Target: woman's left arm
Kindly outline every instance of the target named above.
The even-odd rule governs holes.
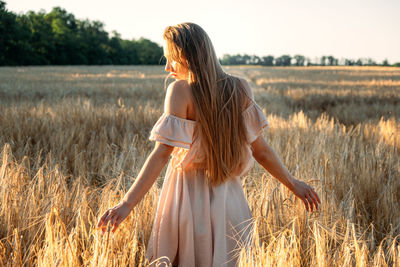
[[[149,190],[154,183],[163,168],[168,161],[174,147],[161,143],[157,142],[153,150],[146,160],[138,176],[133,185],[132,185],[119,204],[107,210],[102,216],[98,222],[97,227],[101,229],[103,233],[106,231],[106,226],[110,221],[112,228],[112,232],[114,232],[122,221],[128,216],[130,212]]]
[[[320,204],[320,200],[318,195],[312,187],[302,181],[295,179],[289,171],[285,167],[276,153],[267,143],[261,134],[251,145],[253,153],[253,156],[259,164],[263,166],[268,172],[282,183],[291,191],[295,194],[295,196],[302,200],[308,212],[309,211],[313,211],[314,209],[318,209],[318,204]]]

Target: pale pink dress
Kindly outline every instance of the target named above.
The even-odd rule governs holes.
[[[240,177],[249,171],[254,162],[251,152],[250,145],[261,133],[264,127],[268,126],[267,120],[259,106],[253,101],[242,113],[247,130],[248,143],[246,155],[244,155],[240,169],[237,174],[219,186],[214,187],[207,185],[204,168],[204,158],[198,138],[194,138],[196,121],[181,118],[170,114],[162,114],[152,129],[149,139],[170,145],[174,147],[163,184],[153,226],[146,254],[146,258],[151,261],[164,256],[164,262],[185,267],[205,267],[236,266],[239,245],[251,245],[252,215],[245,197]],[[166,266],[162,264],[158,266]]]

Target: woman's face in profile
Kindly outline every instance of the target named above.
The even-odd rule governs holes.
[[[168,46],[168,44],[165,40],[164,42],[163,48],[164,52],[164,56],[166,59],[165,71],[170,73],[172,76],[173,77],[178,80],[187,80],[188,78],[188,70],[181,65],[183,64],[180,64],[177,62],[173,60],[169,61],[169,57],[170,59],[168,52],[169,51]]]

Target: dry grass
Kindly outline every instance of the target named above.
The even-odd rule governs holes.
[[[153,145],[147,139],[150,129],[162,111],[164,73],[161,67],[27,67],[23,68],[0,68],[0,147],[2,147],[0,169],[0,265],[77,266],[81,265],[98,266],[139,266],[144,264],[144,257],[163,176],[134,210],[115,234],[102,236],[94,228],[98,216],[110,206],[117,203],[129,187]],[[257,165],[243,180],[244,189],[257,226],[254,233],[262,246],[256,246],[250,251],[242,251],[240,266],[400,266],[400,168],[399,163],[400,129],[400,68],[361,68],[357,67],[309,68],[283,68],[227,67],[228,72],[245,77],[252,82],[257,102],[264,108],[272,127],[264,135],[294,175],[313,184],[323,201],[319,213],[307,214],[302,205],[281,185]]]
[[[286,118],[291,114],[302,111],[309,117],[314,120],[318,118],[324,112],[328,115],[333,117],[339,122],[346,125],[355,125],[362,122],[371,121],[376,122],[383,118],[388,119],[392,117],[400,119],[400,68],[366,67],[361,68],[353,67],[308,67],[306,68],[244,68],[235,70],[238,74],[242,73],[253,82],[254,86],[262,89],[259,96],[268,108],[268,112],[282,116]]]

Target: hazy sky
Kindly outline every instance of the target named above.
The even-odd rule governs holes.
[[[277,0],[273,1],[269,0],[201,0],[197,1],[189,0],[170,1],[166,0],[96,0],[6,0],[8,10],[18,13],[25,12],[29,10],[38,11],[43,8],[48,13],[54,6],[60,6],[80,19],[98,20],[103,22],[108,33],[115,30],[125,39],[145,37],[162,45],[162,32],[166,26],[184,22],[194,22],[203,27],[208,33],[219,57],[225,53],[234,54],[238,53],[255,54],[261,56],[270,55],[279,56],[283,54],[301,54],[313,59],[325,55],[332,55],[339,58],[363,58],[370,57],[379,62],[387,58],[390,63],[400,62],[400,0]]]

